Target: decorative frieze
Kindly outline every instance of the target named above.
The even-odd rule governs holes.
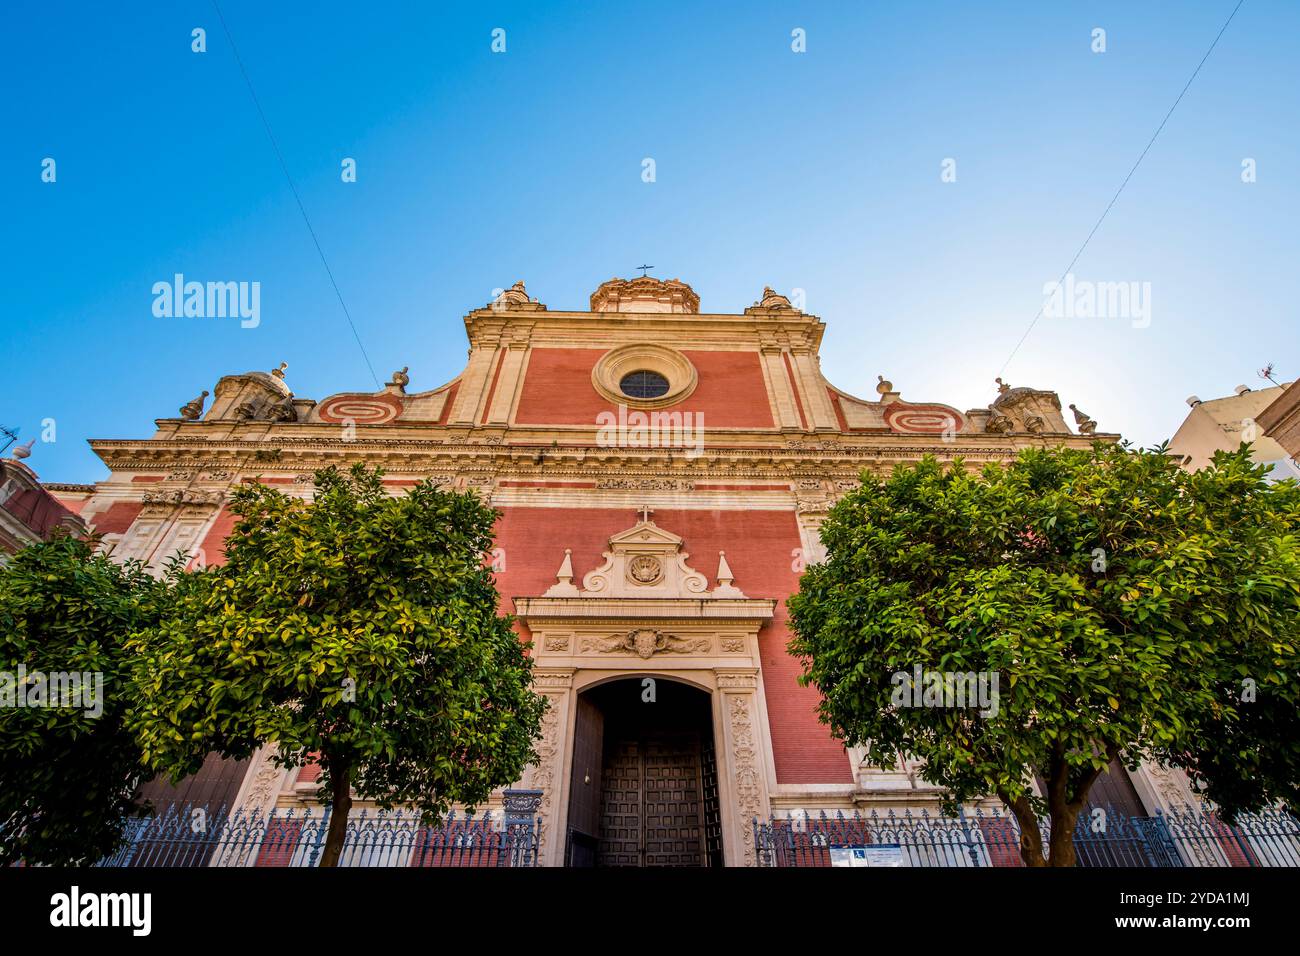
[[[642,659],[648,659],[657,654],[675,654],[708,653],[713,649],[712,642],[709,638],[692,638],[686,639],[666,634],[658,629],[633,629],[624,635],[615,635],[607,638],[587,637],[582,639],[579,646],[580,653],[610,654],[615,653],[634,653]]]
[[[544,672],[533,674],[533,685],[538,691],[559,690],[566,690],[572,686],[573,678],[572,673],[549,673]]]
[[[596,488],[601,489],[633,490],[648,491],[694,491],[694,482],[668,478],[596,478]]]
[[[176,489],[145,492],[141,497],[141,502],[146,505],[219,505],[225,500],[225,491],[218,489]]]
[[[718,686],[722,690],[743,690],[752,691],[756,689],[758,684],[757,674],[747,673],[736,674],[732,673],[720,673],[717,678]]]

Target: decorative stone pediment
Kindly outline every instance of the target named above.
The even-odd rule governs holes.
[[[1070,434],[1062,415],[1060,400],[1055,392],[1025,387],[1011,387],[998,378],[999,394],[989,407],[987,419],[984,428],[986,432],[1001,434]]]
[[[515,311],[546,311],[546,306],[528,295],[523,281],[517,281],[509,288],[502,291],[487,307],[494,312]]]
[[[732,584],[733,578],[724,553],[720,551],[716,587],[710,590],[708,579],[689,565],[690,555],[684,551],[681,537],[657,526],[649,517],[650,509],[643,508],[641,521],[608,539],[608,550],[603,552],[603,563],[583,577],[581,589],[573,584],[571,549],[566,549],[556,582],[543,596],[547,598],[563,597],[656,598],[680,599],[687,598],[745,599],[745,595]]]
[[[293,422],[297,420],[297,410],[293,401],[294,395],[285,382],[286,362],[270,372],[253,371],[237,375],[228,375],[219,380],[214,390],[213,402],[203,420],[208,421],[226,420],[250,422]],[[191,421],[197,420],[201,409],[192,402],[181,408],[181,418]]]

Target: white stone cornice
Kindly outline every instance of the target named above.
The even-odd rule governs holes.
[[[990,442],[987,435],[957,436],[951,441],[938,441],[935,436],[847,435],[828,441],[822,436],[774,441],[775,435],[718,430],[718,438],[752,434],[756,444],[710,444],[699,458],[691,459],[673,449],[608,448],[593,444],[572,444],[556,448],[549,442],[524,443],[487,435],[479,441],[453,439],[447,429],[448,439],[369,435],[350,441],[319,435],[279,435],[257,439],[193,440],[166,438],[138,440],[92,439],[89,444],[104,461],[147,462],[154,468],[165,462],[170,468],[180,459],[191,467],[203,467],[215,461],[237,461],[268,466],[276,460],[255,461],[255,453],[277,451],[283,456],[327,455],[335,458],[379,459],[419,454],[425,458],[461,462],[473,457],[528,460],[541,453],[549,466],[566,459],[584,462],[587,468],[596,463],[617,464],[658,459],[698,467],[702,458],[708,461],[769,459],[796,462],[868,461],[877,459],[915,460],[928,453],[937,457],[1005,460],[1023,448],[1054,444],[1087,449],[1096,441],[1118,441],[1118,434],[1013,436],[1007,441]],[[323,428],[335,434],[338,430],[327,426],[305,426]],[[590,433],[594,428],[576,429]]]
[[[650,623],[706,619],[714,623],[751,624],[766,622],[773,617],[776,601],[769,599],[720,599],[604,598],[567,598],[515,597],[514,602],[517,616],[531,625],[533,621],[545,621],[551,624],[564,623],[621,623],[632,620]]]

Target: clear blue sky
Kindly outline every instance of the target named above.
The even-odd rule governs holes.
[[[822,368],[835,385],[869,397],[881,372],[908,398],[974,408],[995,396],[993,381],[1042,302],[1042,287],[1063,271],[1232,10],[1236,0],[1155,3],[605,4],[274,3],[221,0],[225,19],[378,375],[409,364],[412,390],[433,387],[460,373],[466,352],[462,315],[517,278],[553,309],[582,308],[598,283],[643,263],[693,284],[706,311],[740,311],[768,285],[806,290],[807,308],[828,322]],[[85,439],[141,437],[222,375],[289,362],[288,383],[302,397],[374,388],[210,2],[6,4],[0,48],[4,374],[0,421],[39,438],[41,419],[56,419],[57,442],[37,445],[29,462],[46,481],[94,481],[107,474]],[[1189,394],[1224,395],[1270,360],[1286,380],[1298,375],[1296,225],[1300,220],[1300,5],[1290,0],[1247,0],[1074,270],[1081,280],[1151,282],[1150,327],[1119,319],[1042,319],[1006,372],[1010,382],[1054,389],[1111,429],[1146,445],[1173,434]],[[193,279],[261,282],[261,325],[247,330],[231,319],[155,318],[150,287],[178,271]],[[208,53],[191,53],[192,28],[206,27]],[[358,182],[340,182],[342,158],[357,159]],[[1092,28],[1107,30],[1107,53],[1090,51]],[[657,183],[641,182],[642,158],[657,160]],[[1257,183],[1240,182],[1244,157],[1257,160]],[[507,53],[491,53],[492,29],[506,29]],[[792,29],[806,29],[807,53],[790,51]],[[43,158],[57,160],[57,182],[41,183]],[[940,182],[940,163],[957,160],[957,182]]]

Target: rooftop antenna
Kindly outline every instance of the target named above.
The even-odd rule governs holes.
[[[18,434],[21,429],[10,429],[6,426],[0,426],[0,435],[3,435],[7,440],[0,448],[0,453],[4,452],[13,444],[17,441]]]
[[[1268,380],[1275,385],[1279,384],[1273,377],[1274,363],[1270,362],[1262,369],[1260,369],[1258,373],[1260,377]]]
[[[643,278],[646,277],[646,273],[651,269],[655,267],[651,265],[643,265],[638,267],[635,267],[643,272]]]

